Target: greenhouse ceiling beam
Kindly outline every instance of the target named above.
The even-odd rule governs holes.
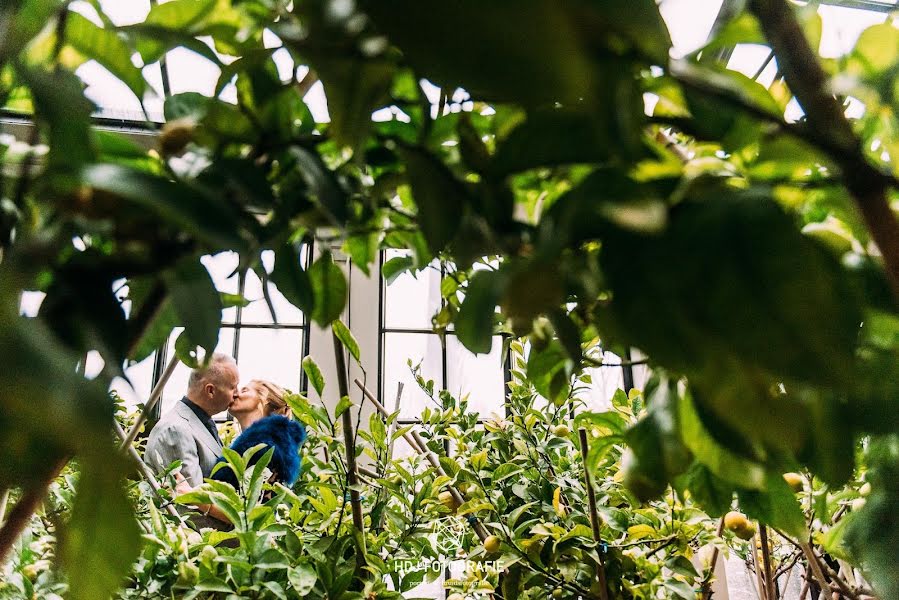
[[[880,2],[876,0],[821,0],[818,4],[844,7],[877,12],[888,13],[893,11],[899,9],[899,4]]]
[[[94,118],[93,123],[95,128],[102,130],[118,133],[143,148],[148,150],[157,147],[158,130],[137,122],[131,122],[112,119]],[[30,118],[7,113],[0,115],[0,132],[14,136],[18,140],[26,141],[31,139],[31,132],[34,126]]]

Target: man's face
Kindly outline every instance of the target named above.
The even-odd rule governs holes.
[[[224,366],[222,373],[222,377],[218,385],[211,386],[207,385],[207,390],[210,391],[210,402],[214,411],[214,414],[226,410],[233,401],[239,397],[239,374],[236,365],[230,364]]]

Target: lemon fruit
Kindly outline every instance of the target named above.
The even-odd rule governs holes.
[[[439,502],[451,512],[455,512],[460,505],[452,493],[448,491],[442,491],[438,496]]]
[[[797,493],[803,491],[804,487],[804,480],[801,474],[793,472],[783,474],[783,478],[793,491]]]
[[[749,540],[755,535],[756,531],[755,527],[744,514],[736,511],[731,511],[726,514],[724,518],[725,528],[733,532],[738,537],[744,540]]]
[[[483,545],[485,549],[488,553],[494,553],[499,551],[501,543],[499,538],[494,535],[490,535],[485,538]]]

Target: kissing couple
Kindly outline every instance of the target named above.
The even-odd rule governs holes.
[[[223,462],[223,444],[212,416],[227,410],[238,423],[241,433],[229,447],[240,454],[259,444],[265,444],[265,449],[255,454],[249,463],[254,464],[270,447],[275,449],[268,467],[272,473],[270,481],[292,486],[299,475],[301,463],[299,450],[306,437],[305,427],[291,418],[291,410],[285,399],[288,392],[276,384],[261,380],[252,380],[241,388],[237,364],[232,357],[221,353],[214,353],[207,364],[191,370],[185,396],[163,415],[150,432],[144,456],[145,462],[157,473],[166,470],[174,461],[181,461],[180,474],[176,474],[177,492],[184,493],[202,484],[207,477],[239,487],[235,475],[229,465],[212,472],[218,462]],[[199,509],[209,516],[228,521],[214,506],[200,505]]]

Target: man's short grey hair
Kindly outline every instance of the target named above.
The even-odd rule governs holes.
[[[234,358],[226,354],[217,352],[212,355],[208,365],[196,368],[191,371],[188,382],[188,390],[197,390],[206,383],[211,383],[218,386],[224,379],[225,367],[231,365],[236,365]]]

